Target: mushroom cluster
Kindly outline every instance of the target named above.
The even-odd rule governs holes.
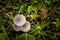
[[[14,21],[13,28],[15,31],[19,31],[28,32],[29,31],[31,27],[29,26],[31,25],[29,21],[26,21],[26,17],[25,16],[21,14],[22,15],[16,15],[14,19],[12,20]]]

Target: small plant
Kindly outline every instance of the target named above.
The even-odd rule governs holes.
[[[31,27],[30,26],[30,22],[29,21],[25,21],[27,22],[23,25],[21,30],[24,32],[28,32],[29,31]]]
[[[26,20],[25,16],[23,15],[19,15],[15,16],[14,20],[14,24],[18,26],[21,26],[25,24]]]
[[[17,15],[16,17],[15,15],[13,27],[15,31],[20,31],[20,30],[24,32],[28,32],[30,29],[30,22],[28,21],[26,21],[26,19],[24,15]]]

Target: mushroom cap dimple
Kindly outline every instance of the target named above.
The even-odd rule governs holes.
[[[13,29],[16,31],[20,31],[21,30],[21,26],[16,26],[18,25],[13,24]]]
[[[14,24],[18,26],[21,26],[25,24],[26,20],[25,16],[23,15],[19,15],[15,16],[14,20]]]
[[[29,26],[31,25],[29,21],[25,21],[27,22],[22,26],[21,31],[26,32],[28,32],[29,31],[31,27]]]

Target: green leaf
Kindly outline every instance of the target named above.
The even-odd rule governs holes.
[[[33,0],[34,3],[38,3],[38,1],[37,0]]]
[[[8,36],[7,38],[6,34],[2,33],[0,33],[0,40],[8,40]]]
[[[1,17],[0,18],[0,26],[1,28],[4,24],[6,20]]]
[[[26,4],[24,4],[20,6],[19,9],[18,13],[22,13],[25,8],[23,7],[26,7]]]
[[[35,18],[39,16],[35,13],[33,13],[29,16],[33,19],[37,19]]]
[[[35,7],[37,11],[42,7],[42,4],[40,3]]]
[[[33,7],[32,6],[28,6],[27,11],[29,13],[32,11]]]
[[[42,21],[41,25],[41,29],[42,29],[49,25],[50,23],[51,22]]]
[[[36,26],[36,29],[33,29],[31,32],[31,34],[35,36],[40,33],[41,28],[39,24],[34,25]]]
[[[35,40],[34,36],[29,34],[22,34],[15,39],[17,40]]]
[[[51,0],[44,0],[46,4],[47,3],[49,6],[51,4]]]
[[[31,34],[35,36],[40,33],[40,29],[38,28],[39,29],[32,30]]]
[[[8,36],[7,35],[6,30],[2,25],[2,29],[1,27],[2,31],[2,33],[0,33],[0,40],[9,40]]]
[[[5,35],[2,33],[0,33],[0,40],[5,40]]]
[[[18,13],[24,12],[23,11],[24,5],[23,7],[23,4],[20,8]]]
[[[60,19],[58,17],[56,20],[56,26],[60,26]]]

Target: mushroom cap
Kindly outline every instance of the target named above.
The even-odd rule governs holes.
[[[14,20],[14,24],[18,26],[21,26],[25,24],[26,20],[25,16],[23,15],[19,15],[15,16]]]
[[[21,31],[26,32],[28,32],[29,31],[31,27],[30,26],[30,22],[29,21],[25,21],[27,22],[22,26]]]
[[[20,31],[21,30],[21,26],[16,26],[18,25],[13,24],[13,29],[16,31]]]

